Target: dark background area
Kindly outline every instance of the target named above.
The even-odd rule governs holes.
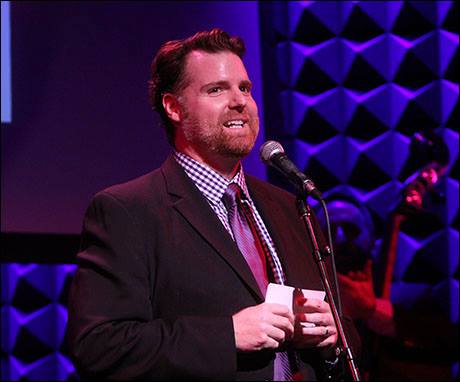
[[[13,119],[11,124],[2,124],[1,133],[2,187],[1,232],[78,234],[85,209],[92,195],[107,186],[134,178],[159,166],[166,157],[170,150],[156,113],[151,110],[147,89],[151,60],[163,41],[187,37],[197,31],[219,27],[246,40],[248,54],[245,62],[255,86],[255,96],[259,103],[262,116],[258,18],[257,2],[124,2],[11,2],[12,90]],[[264,178],[265,171],[256,154],[246,160],[249,171]],[[258,143],[261,144],[264,135],[262,130]]]

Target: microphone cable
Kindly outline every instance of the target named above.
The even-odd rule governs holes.
[[[331,229],[329,216],[326,203],[324,199],[320,199],[321,206],[323,210],[325,218],[326,223],[327,231],[328,244],[329,250],[327,251],[331,258],[332,268],[333,277],[335,286],[336,294],[336,306],[340,317],[343,317],[342,310],[342,304],[340,294],[340,290],[337,277],[337,273],[335,261],[335,257],[333,247]]]

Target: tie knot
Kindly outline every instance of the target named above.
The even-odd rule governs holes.
[[[236,207],[237,203],[240,199],[240,188],[237,184],[233,183],[230,183],[227,188],[222,198],[222,200],[227,210],[232,209]]]

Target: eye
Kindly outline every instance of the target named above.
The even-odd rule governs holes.
[[[249,85],[241,85],[240,87],[240,91],[244,92],[245,93],[249,93],[247,94],[251,93],[251,86]]]
[[[217,94],[221,92],[222,90],[222,88],[218,86],[214,86],[216,87],[213,87],[209,89],[208,89],[207,93],[210,94]]]

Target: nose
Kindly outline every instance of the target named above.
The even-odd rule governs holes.
[[[243,92],[238,88],[234,89],[231,93],[229,104],[229,108],[232,109],[240,110],[241,111],[246,106],[247,102],[247,96],[243,94]]]

